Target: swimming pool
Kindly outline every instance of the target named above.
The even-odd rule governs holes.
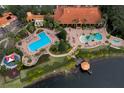
[[[85,35],[81,35],[80,38],[81,43],[83,43],[90,42],[94,40],[94,41],[98,41],[102,40],[102,35],[99,33],[93,33],[95,34]]]
[[[39,40],[36,41],[29,44],[28,47],[29,51],[34,52],[49,44],[51,43],[51,39],[49,38],[45,32],[42,32],[37,35],[39,39]]]
[[[102,35],[100,33],[96,33],[95,35],[95,39],[99,41],[102,40]]]
[[[120,40],[112,40],[111,42],[112,44],[116,44],[120,43]]]

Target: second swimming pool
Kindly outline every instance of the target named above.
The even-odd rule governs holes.
[[[102,39],[102,35],[99,33],[94,33],[96,34],[86,35],[81,35],[80,38],[81,43],[91,42],[92,40],[97,41],[103,40]]]
[[[42,32],[37,35],[39,38],[40,39],[36,41],[29,44],[28,47],[29,51],[34,52],[47,45],[51,43],[51,39],[47,36],[45,32]]]

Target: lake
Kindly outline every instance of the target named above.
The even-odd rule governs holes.
[[[27,87],[34,88],[108,88],[123,87],[124,89],[124,57],[115,57],[117,58],[112,57],[111,58],[107,58],[95,60],[92,60],[91,63],[92,75],[87,74],[89,73],[84,73],[78,68],[77,67],[77,71],[72,73],[67,76],[60,75],[52,77],[42,81],[40,81],[32,85],[31,85]]]

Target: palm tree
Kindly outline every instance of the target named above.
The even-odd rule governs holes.
[[[72,21],[75,26],[74,26],[76,29],[78,22],[79,24],[79,20],[77,19],[76,19],[72,20]]]
[[[85,18],[84,17],[83,22],[84,27],[82,27],[86,29],[87,27],[87,19]]]
[[[2,67],[1,65],[0,73],[3,77],[4,81],[5,84],[6,82],[6,74],[8,70],[8,68],[7,70],[4,64]]]

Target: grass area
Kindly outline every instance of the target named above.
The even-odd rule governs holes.
[[[36,29],[34,25],[34,23],[30,22],[32,23],[29,23],[19,31],[17,35],[16,35],[14,39],[15,39],[16,42],[20,41],[20,40],[25,38],[29,36],[28,33],[28,32],[33,33],[34,33],[34,32]]]
[[[15,80],[8,82],[10,83],[5,83],[1,85],[0,86],[2,88],[18,88],[22,87],[22,82],[21,84],[20,79],[15,79]]]
[[[15,38],[17,42],[22,39],[23,39],[28,36],[27,29],[22,29],[16,36]]]
[[[0,86],[3,87],[21,87],[26,86],[30,84],[33,84],[31,83],[37,81],[41,79],[45,79],[47,77],[53,75],[51,74],[56,74],[60,72],[63,72],[68,73],[70,70],[75,68],[75,66],[76,62],[70,57],[63,57],[57,58],[45,55],[43,57],[42,55],[39,61],[38,60],[39,64],[35,66],[28,69],[26,69],[22,70],[21,77],[22,77],[20,82],[20,79],[15,80],[12,82],[7,83],[3,85]],[[81,57],[90,59],[94,59],[100,57],[110,56],[114,54],[124,54],[124,48],[118,49],[116,49],[108,47],[96,47],[98,48],[90,49],[78,49],[75,54],[77,57]],[[43,63],[44,57],[45,59],[45,60]],[[45,58],[47,56],[48,57],[47,59]],[[55,71],[57,72],[54,72]]]
[[[32,69],[28,71],[27,70],[26,77],[21,80],[23,82],[31,82],[38,79],[40,77],[46,75],[44,74],[48,74],[54,71],[55,70],[62,68],[64,69],[62,70],[68,70],[75,67],[75,62],[73,61],[67,61],[69,60],[65,57],[57,58],[50,57],[51,60],[48,62],[46,64],[35,67]]]
[[[39,59],[37,63],[41,63],[48,62],[50,59],[50,55],[48,54],[44,55],[42,55]]]
[[[0,45],[0,63],[2,61],[3,55],[4,46],[6,42],[2,42]]]
[[[80,58],[78,57],[82,58],[91,59],[94,59],[96,58],[109,56],[116,54],[116,55],[119,54],[119,55],[124,54],[124,49],[123,48],[119,49],[117,49],[109,47],[96,47],[98,48],[90,49],[81,49],[77,50],[76,55],[76,57]]]
[[[36,65],[33,67],[27,69],[23,69],[21,72],[21,82],[20,79],[16,79],[9,82],[5,83],[1,85],[0,86],[1,87],[9,87],[7,88],[12,87],[22,87],[26,86],[33,83],[32,82],[32,81],[36,81],[40,79],[45,79],[45,76],[50,76],[50,74],[56,74],[52,72],[54,71],[52,70],[56,70],[57,74],[60,70],[63,72],[65,71],[63,70],[70,70],[70,69],[75,67],[75,63],[74,61],[72,62],[67,62],[66,58],[64,57],[57,58],[51,57],[49,55],[49,60],[45,60],[47,61],[41,64]],[[42,60],[42,57],[41,58]],[[43,58],[44,60],[44,57]]]

